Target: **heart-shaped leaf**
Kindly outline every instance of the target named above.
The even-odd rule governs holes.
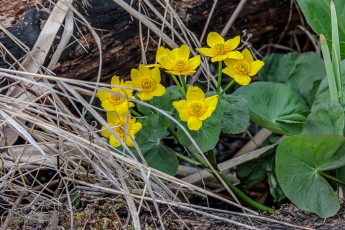
[[[324,218],[332,216],[336,214],[340,207],[338,199],[335,192],[331,186],[323,176],[330,170],[338,168],[345,165],[345,138],[340,136],[330,135],[312,135],[308,134],[288,137],[283,140],[277,149],[276,160],[276,173],[278,181],[285,194],[296,206],[305,211],[311,211]]]

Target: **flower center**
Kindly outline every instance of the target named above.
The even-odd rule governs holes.
[[[214,51],[215,54],[217,55],[221,55],[229,51],[227,46],[223,43],[218,43],[216,44],[212,47]]]
[[[115,127],[114,126],[114,130],[118,135],[119,137],[123,138],[125,135],[125,129],[126,125],[125,121],[121,120],[117,120],[114,125]]]
[[[155,83],[151,78],[144,77],[143,79],[142,77],[141,83],[142,84],[140,84],[143,91],[150,92],[154,89],[156,84]]]
[[[176,69],[180,72],[186,71],[187,70],[187,66],[188,62],[187,61],[182,59],[178,59],[175,63],[175,65]]]
[[[238,61],[234,66],[235,71],[240,74],[243,75],[248,75],[251,69],[250,64],[249,65],[248,61]]]
[[[124,96],[126,96],[123,90],[116,88],[114,89],[112,89],[112,91],[120,95],[109,94],[109,99],[112,104],[119,105],[126,101],[125,97]],[[122,95],[123,95],[123,96],[119,96]]]
[[[189,115],[194,116],[200,117],[201,116],[205,113],[206,109],[205,103],[200,101],[194,101],[190,103],[189,103],[187,107],[187,112],[188,110]]]

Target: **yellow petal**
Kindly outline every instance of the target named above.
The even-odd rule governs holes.
[[[125,102],[121,104],[116,106],[116,112],[119,114],[126,114],[129,110],[128,104],[129,105],[127,101],[125,101]]]
[[[250,63],[252,63],[254,60],[252,55],[250,51],[246,48],[242,51],[242,55],[243,54],[245,60],[246,60]]]
[[[241,52],[237,51],[232,51],[227,53],[227,58],[236,59],[243,59],[244,57],[244,56]]]
[[[196,56],[188,60],[187,68],[190,70],[194,70],[200,65],[201,59],[199,55]]]
[[[236,75],[233,77],[236,82],[241,85],[244,86],[248,85],[250,83],[251,79],[249,76],[243,75]]]
[[[168,57],[164,57],[159,60],[161,61],[159,61],[163,68],[168,69],[173,69],[173,65],[169,58]]]
[[[211,116],[215,109],[215,107],[208,107],[204,114],[198,118],[202,121],[210,117],[211,117]]]
[[[134,146],[134,144],[132,140],[132,138],[135,139],[132,137],[131,139],[130,135],[126,135],[126,141],[125,142],[127,146],[132,147]]]
[[[133,82],[131,81],[126,81],[123,86],[130,88],[134,88]],[[134,90],[128,89],[123,90],[125,91],[131,92]]]
[[[143,77],[146,77],[151,78],[151,70],[143,65],[141,65],[143,64],[139,65],[139,71]]]
[[[110,111],[115,111],[116,107],[116,105],[115,105],[108,100],[104,100],[106,101],[103,101],[101,105],[105,110]]]
[[[188,104],[186,100],[180,100],[182,101],[177,101],[173,102],[173,104],[174,108],[178,111],[180,119],[183,121],[187,121],[189,117],[189,115],[187,109],[186,109]]]
[[[118,140],[112,135],[109,140],[110,145],[113,147],[115,147],[115,148],[120,146],[121,144],[119,140]]]
[[[134,85],[140,84],[142,77],[141,73],[136,69],[134,68],[132,69],[131,70],[131,78],[133,82]]]
[[[195,86],[192,86],[187,89],[187,93],[186,98],[188,102],[193,101],[203,101],[205,97],[205,95],[203,91],[199,88]]]
[[[99,99],[103,102],[103,101],[108,100],[108,97],[109,93],[100,89],[98,91],[97,89],[97,94]],[[103,88],[109,90],[111,89],[108,88]]]
[[[137,93],[137,96],[143,101],[147,101],[153,98],[153,96],[147,92],[141,91]]]
[[[218,43],[224,43],[224,38],[220,36],[217,32],[211,32],[208,34],[207,41],[208,46],[212,47],[214,45]]]
[[[226,66],[231,67],[235,65],[238,61],[239,60],[233,59],[225,59],[224,62]]]
[[[218,96],[216,95],[213,96],[205,98],[205,101],[206,107],[211,107],[215,108],[217,106],[218,100]]]
[[[163,96],[161,95],[165,94],[166,90],[164,86],[160,84],[157,84],[153,91],[152,91],[149,93],[153,96]]]
[[[130,134],[134,136],[135,134],[141,130],[142,126],[143,125],[139,122],[134,123],[131,127],[131,129]]]
[[[151,76],[153,80],[157,83],[160,83],[161,81],[161,77],[160,72],[158,68],[155,68],[151,70]]]
[[[160,46],[157,50],[156,56],[156,60],[159,62],[159,61],[162,57],[167,55],[166,49],[167,50],[169,49],[167,49],[162,46]]]
[[[107,119],[107,121],[111,127],[110,123],[111,124],[116,123],[114,122],[120,119],[118,114],[117,114],[113,112],[108,112],[106,113]]]
[[[120,80],[119,76],[115,76],[117,75],[113,76],[111,81],[111,85],[120,85]]]
[[[231,77],[234,78],[234,76],[238,75],[237,74],[232,68],[228,67],[224,68],[222,72]]]
[[[238,46],[240,42],[240,36],[237,36],[233,38],[226,41],[225,44],[229,49],[230,50],[235,50]]]
[[[253,76],[257,74],[259,70],[263,67],[264,63],[263,61],[257,60],[255,62],[254,60],[251,64],[251,70],[248,75],[251,76]]]
[[[208,48],[197,48],[196,50],[204,55],[204,56],[213,57],[215,56],[213,52],[212,53],[212,49]]]
[[[198,118],[193,116],[189,118],[188,121],[188,128],[191,130],[198,130],[200,129],[202,125],[202,121]]]
[[[186,45],[184,44],[180,47],[179,52],[179,58],[186,60],[188,60],[189,59],[190,51],[189,47]]]
[[[112,135],[111,134],[109,130],[104,127],[106,126],[102,126],[102,136],[103,136],[107,138],[108,138]],[[109,125],[111,125],[110,123]]]
[[[225,60],[227,57],[227,55],[216,55],[215,57],[211,58],[211,62],[216,62]]]

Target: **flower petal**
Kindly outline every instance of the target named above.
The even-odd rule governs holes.
[[[188,60],[187,69],[192,70],[194,70],[200,65],[201,59],[199,55],[196,56]]]
[[[128,101],[125,101],[125,102],[121,104],[116,106],[116,112],[119,114],[125,114],[129,111],[129,107],[127,106],[129,106]]]
[[[238,46],[240,42],[240,36],[237,36],[233,38],[226,41],[225,44],[229,49],[230,50],[235,50]]]
[[[224,43],[224,38],[216,32],[211,32],[208,34],[207,41],[207,45],[211,47],[216,44],[219,43]]]
[[[202,121],[210,117],[211,117],[211,116],[215,109],[215,107],[208,107],[204,114],[198,118]]]
[[[98,97],[102,102],[109,99],[108,98],[109,93],[100,89],[98,89],[97,92]],[[109,90],[111,89],[107,88],[101,87],[105,89]]]
[[[241,52],[237,51],[232,51],[227,53],[227,58],[236,59],[243,59],[244,57],[244,56]]]
[[[204,56],[213,57],[215,56],[213,52],[212,53],[212,49],[208,48],[197,48],[196,50],[204,55]]]
[[[157,50],[156,55],[156,59],[159,63],[159,60],[163,57],[167,55],[167,51],[169,51],[169,50],[162,46],[160,46]]]
[[[153,98],[153,96],[147,92],[141,91],[137,93],[137,96],[143,101],[147,101]]]
[[[164,86],[160,84],[156,84],[156,87],[149,93],[153,96],[163,96],[161,95],[165,94],[166,90]]]
[[[236,71],[235,71],[231,68],[229,67],[225,67],[227,68],[224,68],[222,72],[231,77],[232,78],[237,75]]]
[[[252,55],[250,51],[246,48],[242,51],[242,52],[244,59],[248,61],[250,63],[252,63],[254,60]]]
[[[110,145],[113,147],[115,147],[115,148],[120,146],[121,145],[120,141],[115,138],[116,137],[112,135],[109,140]]]
[[[120,80],[119,76],[114,75],[112,78],[111,83],[111,85],[114,85],[112,86],[116,85],[120,85]]]
[[[191,130],[198,130],[200,129],[202,125],[202,121],[198,118],[194,116],[193,116],[189,118],[187,124],[188,122],[188,128]]]
[[[108,122],[111,127],[112,125],[110,124],[116,123],[114,122],[120,119],[120,118],[118,114],[112,112],[108,112],[106,113],[107,121]]]
[[[157,83],[160,83],[161,81],[161,77],[160,72],[158,68],[155,68],[151,70],[151,76],[153,80]]]
[[[251,76],[253,76],[257,74],[259,70],[263,67],[264,63],[263,61],[257,60],[255,62],[254,60],[251,64],[251,70],[248,75]]]
[[[133,68],[132,70],[131,68],[131,78],[133,82],[134,86],[135,85],[139,84],[142,78],[142,76],[138,69]]]
[[[173,65],[169,58],[168,57],[165,57],[161,58],[159,62],[162,66],[163,68],[168,69],[173,69]]]
[[[188,60],[189,59],[190,51],[189,47],[186,45],[184,44],[180,47],[179,52],[179,58],[186,60]]]
[[[227,67],[231,67],[235,65],[239,60],[233,59],[225,59],[224,62]]]
[[[115,105],[108,100],[104,100],[106,101],[103,101],[101,105],[105,110],[110,111],[115,111],[116,109],[116,105]]]
[[[141,73],[142,77],[152,78],[151,77],[152,74],[150,69],[141,64],[139,66],[139,72]]]
[[[236,82],[241,85],[244,86],[248,85],[250,83],[251,79],[249,76],[243,75],[236,75],[233,77]]]
[[[111,134],[109,130],[104,127],[106,126],[102,126],[102,136],[107,137],[105,138],[110,138]],[[109,124],[110,126],[112,125],[110,124]]]
[[[223,55],[219,54],[219,55],[214,56],[216,57],[211,58],[211,62],[216,62],[225,60],[227,57],[227,55]]]
[[[192,86],[188,88],[186,98],[188,102],[191,101],[203,101],[205,97],[205,95],[203,91],[199,88],[195,86]]]
[[[130,131],[130,134],[134,137],[135,134],[141,130],[142,126],[143,125],[139,122],[135,122],[137,123],[132,124]],[[133,118],[132,120],[134,120]]]
[[[181,120],[183,121],[187,121],[189,117],[189,115],[187,109],[186,109],[188,104],[186,100],[182,100],[180,101],[176,101],[172,103],[174,107],[178,112]]]
[[[213,96],[205,98],[205,101],[206,107],[211,107],[215,108],[217,106],[218,100],[218,96],[216,95]]]
[[[131,138],[131,136],[127,134],[126,137],[126,141],[125,142],[128,147],[133,147],[134,146],[133,139],[134,141],[134,137]]]

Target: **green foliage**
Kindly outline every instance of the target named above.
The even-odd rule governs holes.
[[[303,134],[332,134],[343,135],[344,123],[344,112],[343,108],[339,103],[333,102],[325,103],[318,104],[313,106],[311,112],[308,116],[305,122],[303,129]]]
[[[345,165],[345,138],[340,136],[328,135],[299,135],[289,137],[283,140],[277,149],[276,160],[276,174],[279,182],[286,196],[300,209],[313,212],[324,218],[332,216],[336,214],[340,207],[338,199],[335,192],[326,179],[330,177],[327,171],[335,169]]]
[[[241,133],[245,131],[249,125],[249,114],[248,103],[243,97],[239,96],[228,95],[224,95],[220,97],[219,102],[221,103],[223,110],[224,113],[221,122],[221,131],[224,133],[232,134],[236,134]]]
[[[330,4],[330,0],[297,0],[298,4],[302,11],[307,21],[316,33],[320,34],[324,34],[329,44],[331,44],[332,34],[331,19]],[[344,22],[345,14],[345,1],[341,0],[334,0],[334,3],[337,14],[338,22],[340,49],[341,59],[345,59],[345,20]]]
[[[281,83],[285,83],[290,86],[294,90],[298,92],[304,99],[308,105],[312,104],[314,97],[315,89],[326,75],[325,67],[321,58],[317,54],[313,52],[303,53],[292,52],[287,54],[272,54],[267,56],[263,59],[265,63],[263,70],[259,72],[259,76],[260,80],[265,81]]]
[[[217,143],[218,143],[219,137],[221,130],[221,120],[223,115],[223,111],[222,107],[219,102],[216,108],[211,117],[203,121],[203,125],[199,130],[195,131],[189,131],[189,133],[200,148],[202,152],[206,152],[214,148]],[[177,136],[178,134],[179,141],[183,146],[187,148],[193,152],[197,152],[195,147],[189,138],[182,129],[178,127]],[[183,126],[188,130],[186,122],[182,122]]]
[[[241,95],[248,101],[250,112],[250,116],[252,120],[261,126],[266,128],[274,132],[282,134],[291,135],[300,133],[302,130],[304,121],[308,113],[308,109],[302,97],[288,86],[282,83],[264,82],[255,82],[246,87],[242,87],[235,91],[234,95]]]

